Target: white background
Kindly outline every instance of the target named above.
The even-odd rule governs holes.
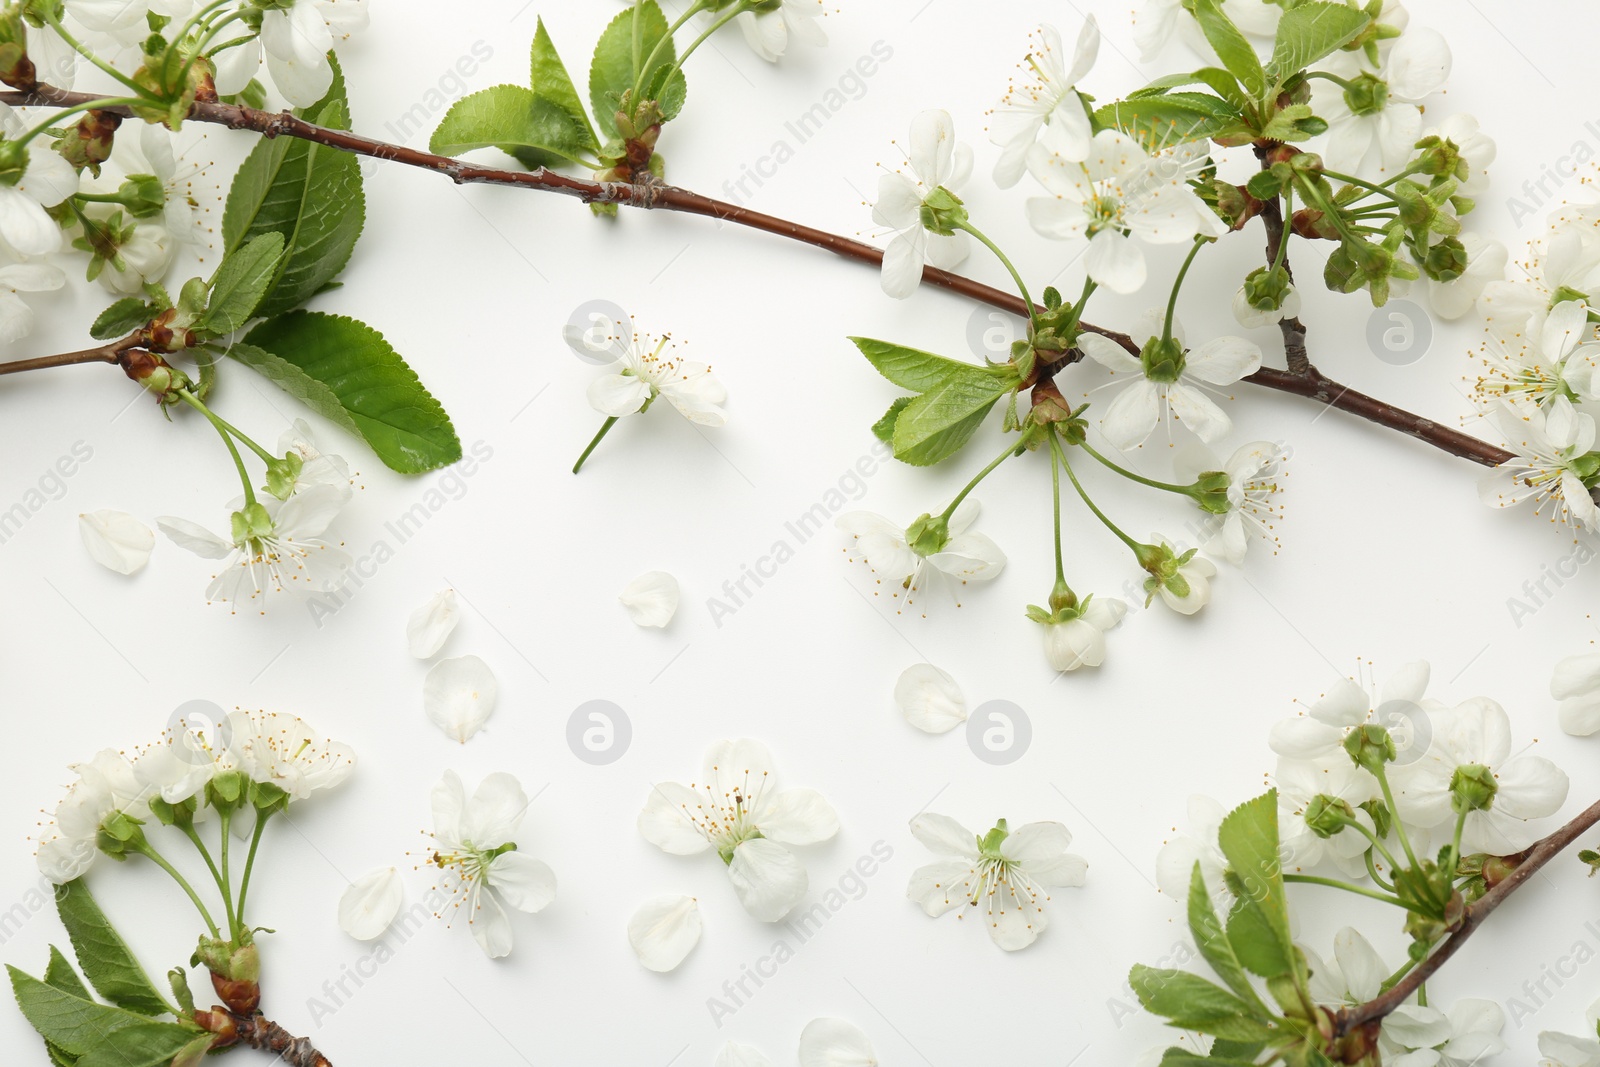
[[[893,304],[868,269],[763,235],[664,213],[600,223],[575,202],[508,189],[460,188],[389,164],[369,172],[369,227],[340,289],[315,306],[364,318],[393,340],[452,413],[464,443],[493,451],[471,476],[397,477],[330,427],[323,434],[360,467],[362,489],[337,530],[358,557],[385,540],[396,553],[320,628],[299,606],[238,618],[201,597],[211,566],[162,541],[147,571],[128,581],[92,565],[77,540],[77,513],[108,507],[224,525],[233,476],[208,427],[190,416],[169,424],[112,371],[94,365],[4,380],[0,508],[17,501],[80,440],[94,455],[0,552],[0,656],[7,748],[0,907],[38,905],[29,836],[70,778],[67,763],[153,738],[176,706],[193,698],[299,713],[360,751],[359,774],[270,833],[253,918],[265,926],[267,1010],[343,1063],[705,1064],[730,1036],[791,1064],[799,1030],[816,1015],[845,1016],[869,1031],[885,1064],[1126,1064],[1164,1037],[1122,989],[1129,965],[1160,960],[1185,938],[1178,907],[1153,889],[1153,858],[1197,791],[1234,803],[1262,790],[1268,727],[1341,675],[1381,676],[1414,657],[1432,660],[1437,696],[1493,695],[1509,708],[1519,737],[1572,772],[1571,815],[1600,791],[1597,743],[1562,736],[1546,689],[1552,663],[1593,643],[1594,569],[1569,581],[1518,626],[1507,601],[1574,551],[1570,532],[1478,503],[1475,467],[1336,412],[1242,386],[1232,410],[1240,436],[1292,442],[1282,554],[1254,551],[1243,570],[1223,569],[1213,604],[1193,620],[1158,609],[1130,614],[1100,671],[1056,677],[1022,608],[1050,590],[1048,470],[1042,461],[1008,464],[982,488],[983,524],[1012,560],[997,582],[900,617],[831,529],[809,542],[735,614],[715,626],[705,601],[757,560],[874,445],[867,428],[895,395],[843,338],[866,333],[969,358],[970,303],[932,290]],[[839,232],[871,231],[864,202],[917,110],[945,107],[979,156],[969,207],[1033,279],[1076,292],[1082,269],[1024,225],[1021,189],[994,190],[982,122],[1042,15],[1076,36],[1074,4],[873,0],[828,15],[829,45],[766,66],[733,34],[692,62],[688,113],[663,139],[673,181],[716,196],[880,41],[893,55],[748,203]],[[744,915],[715,860],[665,857],[633,829],[650,781],[694,777],[709,742],[741,735],[766,741],[787,784],[819,787],[842,814],[838,840],[806,852],[815,899],[881,840],[894,858],[719,1029],[706,1003],[787,935]],[[404,853],[424,847],[429,789],[447,767],[468,779],[505,769],[536,793],[520,842],[558,872],[559,899],[538,917],[517,916],[514,956],[488,962],[464,931],[431,923],[337,1001],[321,989],[374,951],[339,932],[334,906],[346,883],[378,865],[401,864],[413,904],[429,884]],[[1414,22],[1447,32],[1457,69],[1438,112],[1473,111],[1501,146],[1494,191],[1481,200],[1478,226],[1517,249],[1543,220],[1515,222],[1507,199],[1546,168],[1600,142],[1588,42],[1600,18],[1582,3],[1414,0]],[[382,137],[413,106],[478,45],[493,52],[466,88],[524,80],[537,9],[575,70],[616,5],[389,0],[345,51],[356,128]],[[1061,819],[1091,866],[1088,886],[1057,895],[1048,932],[1024,953],[1002,954],[975,921],[928,920],[903,894],[910,871],[929,858],[905,824],[926,805],[972,826]],[[618,427],[579,478],[568,468],[599,422],[583,398],[595,371],[569,354],[558,333],[574,308],[603,297],[712,362],[732,393],[728,427],[700,433],[664,407]],[[1565,858],[1503,910],[1433,985],[1434,1002],[1509,997],[1594,934],[1597,886]],[[1394,367],[1368,348],[1366,300],[1321,291],[1318,262],[1300,245],[1314,358],[1335,377],[1451,424],[1467,415],[1474,325],[1439,325],[1425,358]],[[459,748],[427,723],[402,630],[409,611],[448,584],[470,605],[446,653],[483,655],[502,682],[500,710],[480,737]],[[896,675],[925,658],[953,672],[973,705],[1005,698],[1031,716],[1032,750],[1009,768],[979,762],[960,733],[930,738],[906,726],[890,699]],[[143,864],[101,865],[91,882],[156,974],[187,957],[197,927],[167,882]],[[705,940],[674,975],[639,968],[623,930],[640,901],[670,891],[700,898]],[[855,504],[906,521],[940,504],[1001,445],[992,425],[957,463],[933,472],[886,465]],[[1233,329],[1227,299],[1261,252],[1258,227],[1208,253],[1181,305],[1192,339]],[[1092,3],[1107,39],[1087,88],[1107,101],[1184,62],[1141,66],[1124,3]],[[1082,511],[1069,511],[1069,575],[1079,590],[1115,593],[1135,572],[1122,549]],[[564,741],[568,714],[596,697],[627,709],[634,743],[613,766],[580,763]],[[218,410],[270,444],[297,407],[244,369],[225,367]],[[1357,919],[1396,964],[1403,948],[1394,919],[1315,891],[1297,894],[1304,937],[1324,952],[1335,927]],[[1530,1063],[1536,1029],[1577,1029],[1600,984],[1592,961],[1508,1037],[1507,1065]],[[666,632],[636,630],[614,599],[630,578],[659,567],[680,577],[685,603]],[[80,348],[101,297],[41,301],[54,320],[13,356]],[[1136,532],[1183,529],[1191,513],[1095,477],[1102,500]],[[37,972],[62,932],[48,905],[5,934],[0,959]],[[1091,318],[1112,326],[1163,297],[1175,260],[1159,257],[1143,297],[1098,301]],[[223,187],[249,138],[213,130],[194,153]],[[434,488],[449,501],[403,546],[386,528]],[[19,1015],[1,1011],[0,1038],[12,1062],[43,1061]],[[1129,461],[1156,476],[1168,472],[1164,440]],[[976,257],[966,269],[999,285],[999,269]]]

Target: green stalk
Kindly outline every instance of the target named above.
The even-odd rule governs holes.
[[[137,98],[136,103],[143,105],[154,100],[142,87],[84,46],[64,28],[59,19],[47,16],[46,20],[52,29],[73,49],[97,67],[120,83],[134,91]]]
[[[195,847],[204,861],[214,881],[223,895],[230,931],[235,927],[234,914],[231,903],[231,890],[226,874],[226,862],[220,871],[209,850],[191,822],[181,830]],[[223,844],[226,848],[226,829],[224,828]]]
[[[1034,302],[1020,273],[1012,262],[992,240],[968,221],[958,224],[957,228],[971,235],[992,252],[1009,273],[1018,290],[1026,309],[1030,321],[1037,329],[1037,314]]]
[[[1084,441],[1078,446],[1105,466],[1126,478],[1152,488],[1187,496],[1192,496],[1192,486],[1184,486],[1153,480],[1137,474],[1121,466],[1104,456]]]
[[[1006,460],[1016,454],[1021,446],[1014,443],[992,461],[969,482],[952,501],[940,517],[947,523],[959,506],[978,484]]]
[[[1055,577],[1058,585],[1064,584],[1064,565],[1061,528],[1061,504],[1060,463],[1056,456],[1060,446],[1057,440],[1058,435],[1053,428],[1050,433],[1052,447],[1051,465],[1053,498],[1053,516],[1055,539]]]
[[[666,77],[666,81],[670,81],[671,77],[679,71],[690,56],[718,30],[748,9],[748,0],[741,0],[725,14],[719,17],[679,55]]]
[[[1317,876],[1298,874],[1283,874],[1285,883],[1310,884],[1339,889],[1409,910],[1414,910],[1397,897],[1375,890],[1369,889],[1333,879]]]
[[[186,403],[200,411],[211,423],[222,438],[232,458],[244,489],[244,495],[247,505],[253,505],[257,503],[255,491],[242,457],[229,432],[225,423],[211,412],[208,407],[186,390],[178,390],[177,395]]]
[[[620,417],[611,416],[607,418],[598,432],[580,456],[572,469],[573,474],[579,473],[583,464],[595,450],[603,439],[620,420]]]
[[[636,5],[633,28],[634,44],[633,56],[636,72],[636,82],[633,88],[633,98],[635,103],[643,88],[643,81],[653,69],[658,58],[665,47],[672,42],[676,34],[688,21],[691,17],[706,7],[706,0],[694,0],[679,18],[670,25],[665,36],[657,42],[642,64],[639,61],[639,52],[642,47],[642,24],[638,16],[638,9]]]
[[[267,822],[271,816],[271,812],[258,811],[257,818],[247,855],[235,912],[236,920],[241,934],[245,927],[245,906],[258,849]]]
[[[139,844],[135,846],[135,850],[149,859],[176,881],[196,907],[207,926],[212,938],[217,938],[221,935],[218,927],[204,903],[190,884],[153,846],[141,838]]]
[[[231,937],[236,938],[240,935],[240,924],[233,905],[230,866],[230,856],[232,809],[222,811],[220,818],[221,831],[220,846],[221,884]]]
[[[1105,526],[1128,546],[1142,562],[1142,551],[1145,546],[1128,536],[1099,509],[1085,491],[1067,460],[1058,441],[1052,434],[1052,446],[1058,459],[1080,497],[1088,507]]]
[[[1173,285],[1167,306],[1162,341],[1167,342],[1171,340],[1173,323],[1178,296],[1187,274],[1199,250],[1205,244],[1210,242],[1209,238],[1197,237],[1178,273]]]

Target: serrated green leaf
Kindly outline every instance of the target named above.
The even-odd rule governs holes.
[[[353,155],[296,138],[260,139],[248,156],[233,180],[224,213],[224,247],[229,253],[240,249],[246,241],[270,231],[283,234],[285,251],[272,284],[255,312],[265,318],[299,307],[329,284],[346,266],[365,222],[365,200],[359,160]],[[343,77],[335,62],[335,82],[324,100],[298,113],[322,126],[348,130],[350,121]]]
[[[202,1039],[209,1046],[212,1037],[199,1034],[194,1028],[171,1023],[149,1023],[128,1027],[107,1035],[102,1041],[93,1046],[77,1060],[77,1067],[166,1067],[177,1056]]]
[[[270,231],[250,239],[241,247],[227,254],[212,278],[208,309],[196,324],[197,328],[210,331],[215,336],[222,337],[241,329],[251,318],[276,276],[279,264],[285,253],[285,238],[280,232]]]
[[[81,999],[92,1000],[92,995],[72,964],[53,944],[50,948],[50,957],[44,977],[44,982],[52,987]]]
[[[1228,991],[1199,976],[1182,970],[1153,968],[1135,964],[1130,973],[1129,982],[1140,1002],[1147,1010],[1166,1019],[1183,1021],[1187,1030],[1201,1028],[1211,1023],[1237,1019],[1249,1021],[1250,1007]]]
[[[649,74],[654,75],[675,64],[676,50],[668,35],[668,22],[656,0],[643,0],[619,14],[607,27],[597,44],[591,66],[589,83],[590,99],[600,129],[609,137],[618,137],[615,117],[621,96],[639,82],[650,86],[654,77],[640,77],[641,69],[654,53],[656,57]],[[675,117],[687,92],[681,70],[674,74],[670,85],[658,86],[658,99],[667,118]],[[635,37],[634,18],[639,20],[637,41]]]
[[[460,460],[461,444],[446,412],[379,332],[354,319],[299,310],[264,322],[228,351],[231,357],[250,366],[318,412],[366,440],[387,466],[402,473],[422,473]]]
[[[149,1024],[149,1018],[120,1008],[89,1001],[40,981],[9,965],[7,970],[19,1008],[32,1026],[46,1041],[72,1056],[80,1056],[106,1035],[129,1027]]]
[[[977,377],[961,374],[949,377],[931,390],[916,398],[898,413],[895,423],[893,442],[896,458],[911,465],[922,466],[935,464],[954,454],[971,438],[998,399],[1008,390],[1004,381],[992,375]]]
[[[1215,67],[1205,67],[1195,71],[1173,74],[1155,80],[1145,87],[1130,94],[1129,99],[1165,94],[1173,89],[1191,85],[1202,84],[1210,88],[1219,96],[1241,109],[1247,104],[1248,100],[1240,87],[1236,78],[1226,69]]]
[[[56,894],[57,910],[71,940],[78,962],[89,982],[101,996],[115,1005],[149,1016],[168,1014],[169,1007],[125,942],[98,905],[87,885],[81,879],[64,884]]]
[[[899,415],[915,398],[908,396],[898,398],[893,402],[887,412],[872,427],[873,434],[881,441],[892,444],[895,425]]]
[[[499,85],[466,96],[451,107],[432,136],[429,149],[438,154],[457,156],[469,151],[490,147],[502,150],[531,168],[582,162],[585,151],[592,155],[599,152],[586,121],[581,124],[531,90],[512,85]]]
[[[1249,1006],[1254,1017],[1265,1019],[1270,1016],[1239,960],[1216,913],[1209,890],[1198,862],[1193,870],[1187,908],[1189,925],[1197,947],[1202,956],[1228,988]]]
[[[1277,790],[1273,789],[1261,796],[1242,804],[1224,818],[1218,830],[1218,845],[1228,860],[1230,872],[1243,888],[1240,897],[1260,905],[1271,921],[1280,928],[1286,943],[1290,933],[1279,849]]]
[[[137,297],[125,297],[112,304],[97,317],[90,329],[90,336],[98,340],[108,340],[119,339],[146,325],[153,316],[144,300]]]
[[[1221,98],[1201,93],[1169,93],[1164,95],[1146,96],[1113,103],[1096,110],[1095,119],[1101,126],[1121,130],[1152,150],[1197,140],[1204,140],[1240,122],[1240,110]]]
[[[1282,936],[1260,906],[1251,901],[1240,899],[1230,914],[1226,928],[1228,941],[1240,963],[1252,973],[1264,978],[1273,979],[1290,974],[1294,967],[1292,949],[1286,945]]]
[[[583,132],[581,144],[593,154],[600,150],[599,138],[565,64],[561,59],[541,19],[537,26],[530,59],[531,88],[540,99],[546,101],[581,127]]]
[[[993,378],[986,368],[889,342],[860,337],[850,339],[881,375],[897,386],[918,393],[928,392],[952,377],[967,377],[975,381]]]
[[[1193,13],[1207,39],[1227,70],[1236,77],[1241,85],[1252,98],[1258,99],[1265,93],[1266,79],[1258,56],[1250,42],[1223,11],[1219,0],[1195,0]]]
[[[1369,24],[1371,18],[1362,11],[1342,3],[1313,1],[1287,10],[1279,22],[1271,64],[1275,79],[1279,84],[1354,40]]]

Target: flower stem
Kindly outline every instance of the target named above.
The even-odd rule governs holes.
[[[1137,474],[1121,466],[1104,456],[1084,441],[1079,446],[1092,457],[1108,468],[1135,482],[1153,488],[1181,495],[1192,496],[1192,486],[1185,486],[1153,480]]]
[[[956,227],[971,235],[991,251],[1010,274],[1026,307],[1030,322],[1037,328],[1037,313],[1034,302],[1020,273],[1009,258],[1004,253],[990,238],[968,221],[964,221]]]
[[[263,812],[258,810],[257,819],[252,834],[251,842],[247,854],[235,911],[236,922],[241,934],[245,926],[245,906],[258,849],[265,827],[271,816],[271,811]]]
[[[40,134],[57,125],[61,119],[69,115],[87,111],[113,107],[143,105],[144,99],[124,97],[107,97],[77,104],[53,113],[45,120],[14,139],[16,143],[26,144]]]
[[[1393,817],[1394,830],[1413,869],[1421,869],[1398,812],[1389,781],[1382,765],[1379,764],[1374,774],[1378,781],[1386,804]]]
[[[1058,438],[1059,434],[1052,430],[1050,437],[1052,456],[1051,468],[1052,476],[1054,536],[1056,581],[1058,585],[1065,582],[1061,526],[1061,488],[1060,484],[1061,448]]]
[[[62,24],[58,18],[46,15],[46,20],[51,28],[73,49],[97,67],[120,83],[134,91],[139,104],[145,104],[152,99],[139,84],[102,59],[76,39]]]
[[[1174,281],[1167,305],[1162,339],[1164,343],[1171,340],[1175,309],[1178,296],[1187,274],[1198,252],[1203,245],[1210,242],[1211,238],[1197,236]]]
[[[749,0],[739,0],[728,12],[720,16],[707,27],[677,58],[663,82],[664,85],[680,70],[691,55],[717,31],[750,8]],[[642,71],[641,78],[645,75]]]
[[[230,936],[237,938],[240,932],[240,926],[233,902],[230,866],[231,825],[233,812],[225,809],[220,816],[220,882],[230,929]]]
[[[1099,509],[1088,495],[1077,478],[1058,443],[1056,444],[1056,455],[1080,497],[1088,507],[1104,525],[1130,548],[1138,558],[1143,559],[1142,550],[1144,546],[1126,534]]]
[[[1327,177],[1383,196],[1398,204],[1398,198],[1391,192],[1382,186],[1367,181],[1354,176],[1324,169],[1322,173]]]
[[[186,403],[200,411],[214,427],[222,438],[232,458],[244,489],[244,495],[247,505],[255,505],[257,501],[254,488],[241,455],[226,424],[209,409],[206,405],[187,390],[178,390],[177,395]]]
[[[572,469],[573,474],[579,473],[583,464],[595,450],[601,441],[620,420],[620,417],[612,416],[607,418],[598,432],[580,456]]]
[[[1339,889],[1409,910],[1413,910],[1396,896],[1354,885],[1334,879],[1302,874],[1284,874],[1283,878],[1286,883],[1310,884]]]
[[[940,517],[947,523],[958,507],[975,488],[978,484],[1006,460],[1019,452],[1022,447],[1020,444],[1012,444],[982,470],[961,490],[944,511]]]
[[[231,889],[226,873],[226,861],[221,871],[216,865],[210,851],[196,830],[192,822],[183,827],[183,832],[200,854],[223,896],[229,926],[232,931],[235,926],[234,914],[231,902]],[[222,847],[226,848],[227,838],[226,826],[224,826]]]
[[[135,850],[148,858],[175,880],[196,907],[206,924],[212,937],[216,938],[220,936],[220,931],[204,903],[190,884],[153,846],[141,838]]]
[[[634,60],[638,63],[633,95],[635,103],[643,88],[643,81],[653,69],[656,61],[663,49],[673,42],[675,35],[692,17],[706,6],[705,0],[694,0],[677,20],[670,25],[666,33],[656,44],[641,64],[636,50],[642,45],[642,23],[638,16],[638,9],[636,5],[633,29],[635,40]]]

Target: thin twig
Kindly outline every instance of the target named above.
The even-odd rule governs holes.
[[[515,171],[483,166],[312,124],[294,115],[220,103],[196,103],[189,118],[270,137],[289,136],[355,154],[438,173],[458,184],[485,184],[525,188],[571,196],[584,202],[667,210],[717,219],[802,242],[862,263],[881,266],[884,253],[871,245],[678,188],[655,183],[597,182],[545,170]],[[1301,396],[1418,438],[1446,452],[1488,466],[1496,466],[1512,457],[1506,450],[1347,388],[1317,371],[1313,376],[1265,369],[1243,380],[1266,388]],[[1019,298],[964,276],[929,267],[923,281],[1025,318],[1028,310]],[[34,92],[0,92],[0,101],[15,106],[68,107],[97,98],[41,84]],[[1126,335],[1084,324],[1084,328],[1102,334],[1136,353],[1137,347]],[[104,108],[110,112],[129,115],[127,108]]]
[[[0,363],[0,375],[13,374],[22,372],[98,362],[116,364],[119,360],[120,350],[118,346],[121,342],[81,351]]]
[[[1359,1006],[1342,1010],[1334,1016],[1335,1036],[1343,1036],[1364,1025],[1386,1017],[1402,1004],[1451,958],[1492,913],[1547,864],[1600,822],[1600,801],[1554,833],[1536,843],[1508,877],[1467,908],[1460,924],[1441,946],[1393,987],[1375,999]]]

